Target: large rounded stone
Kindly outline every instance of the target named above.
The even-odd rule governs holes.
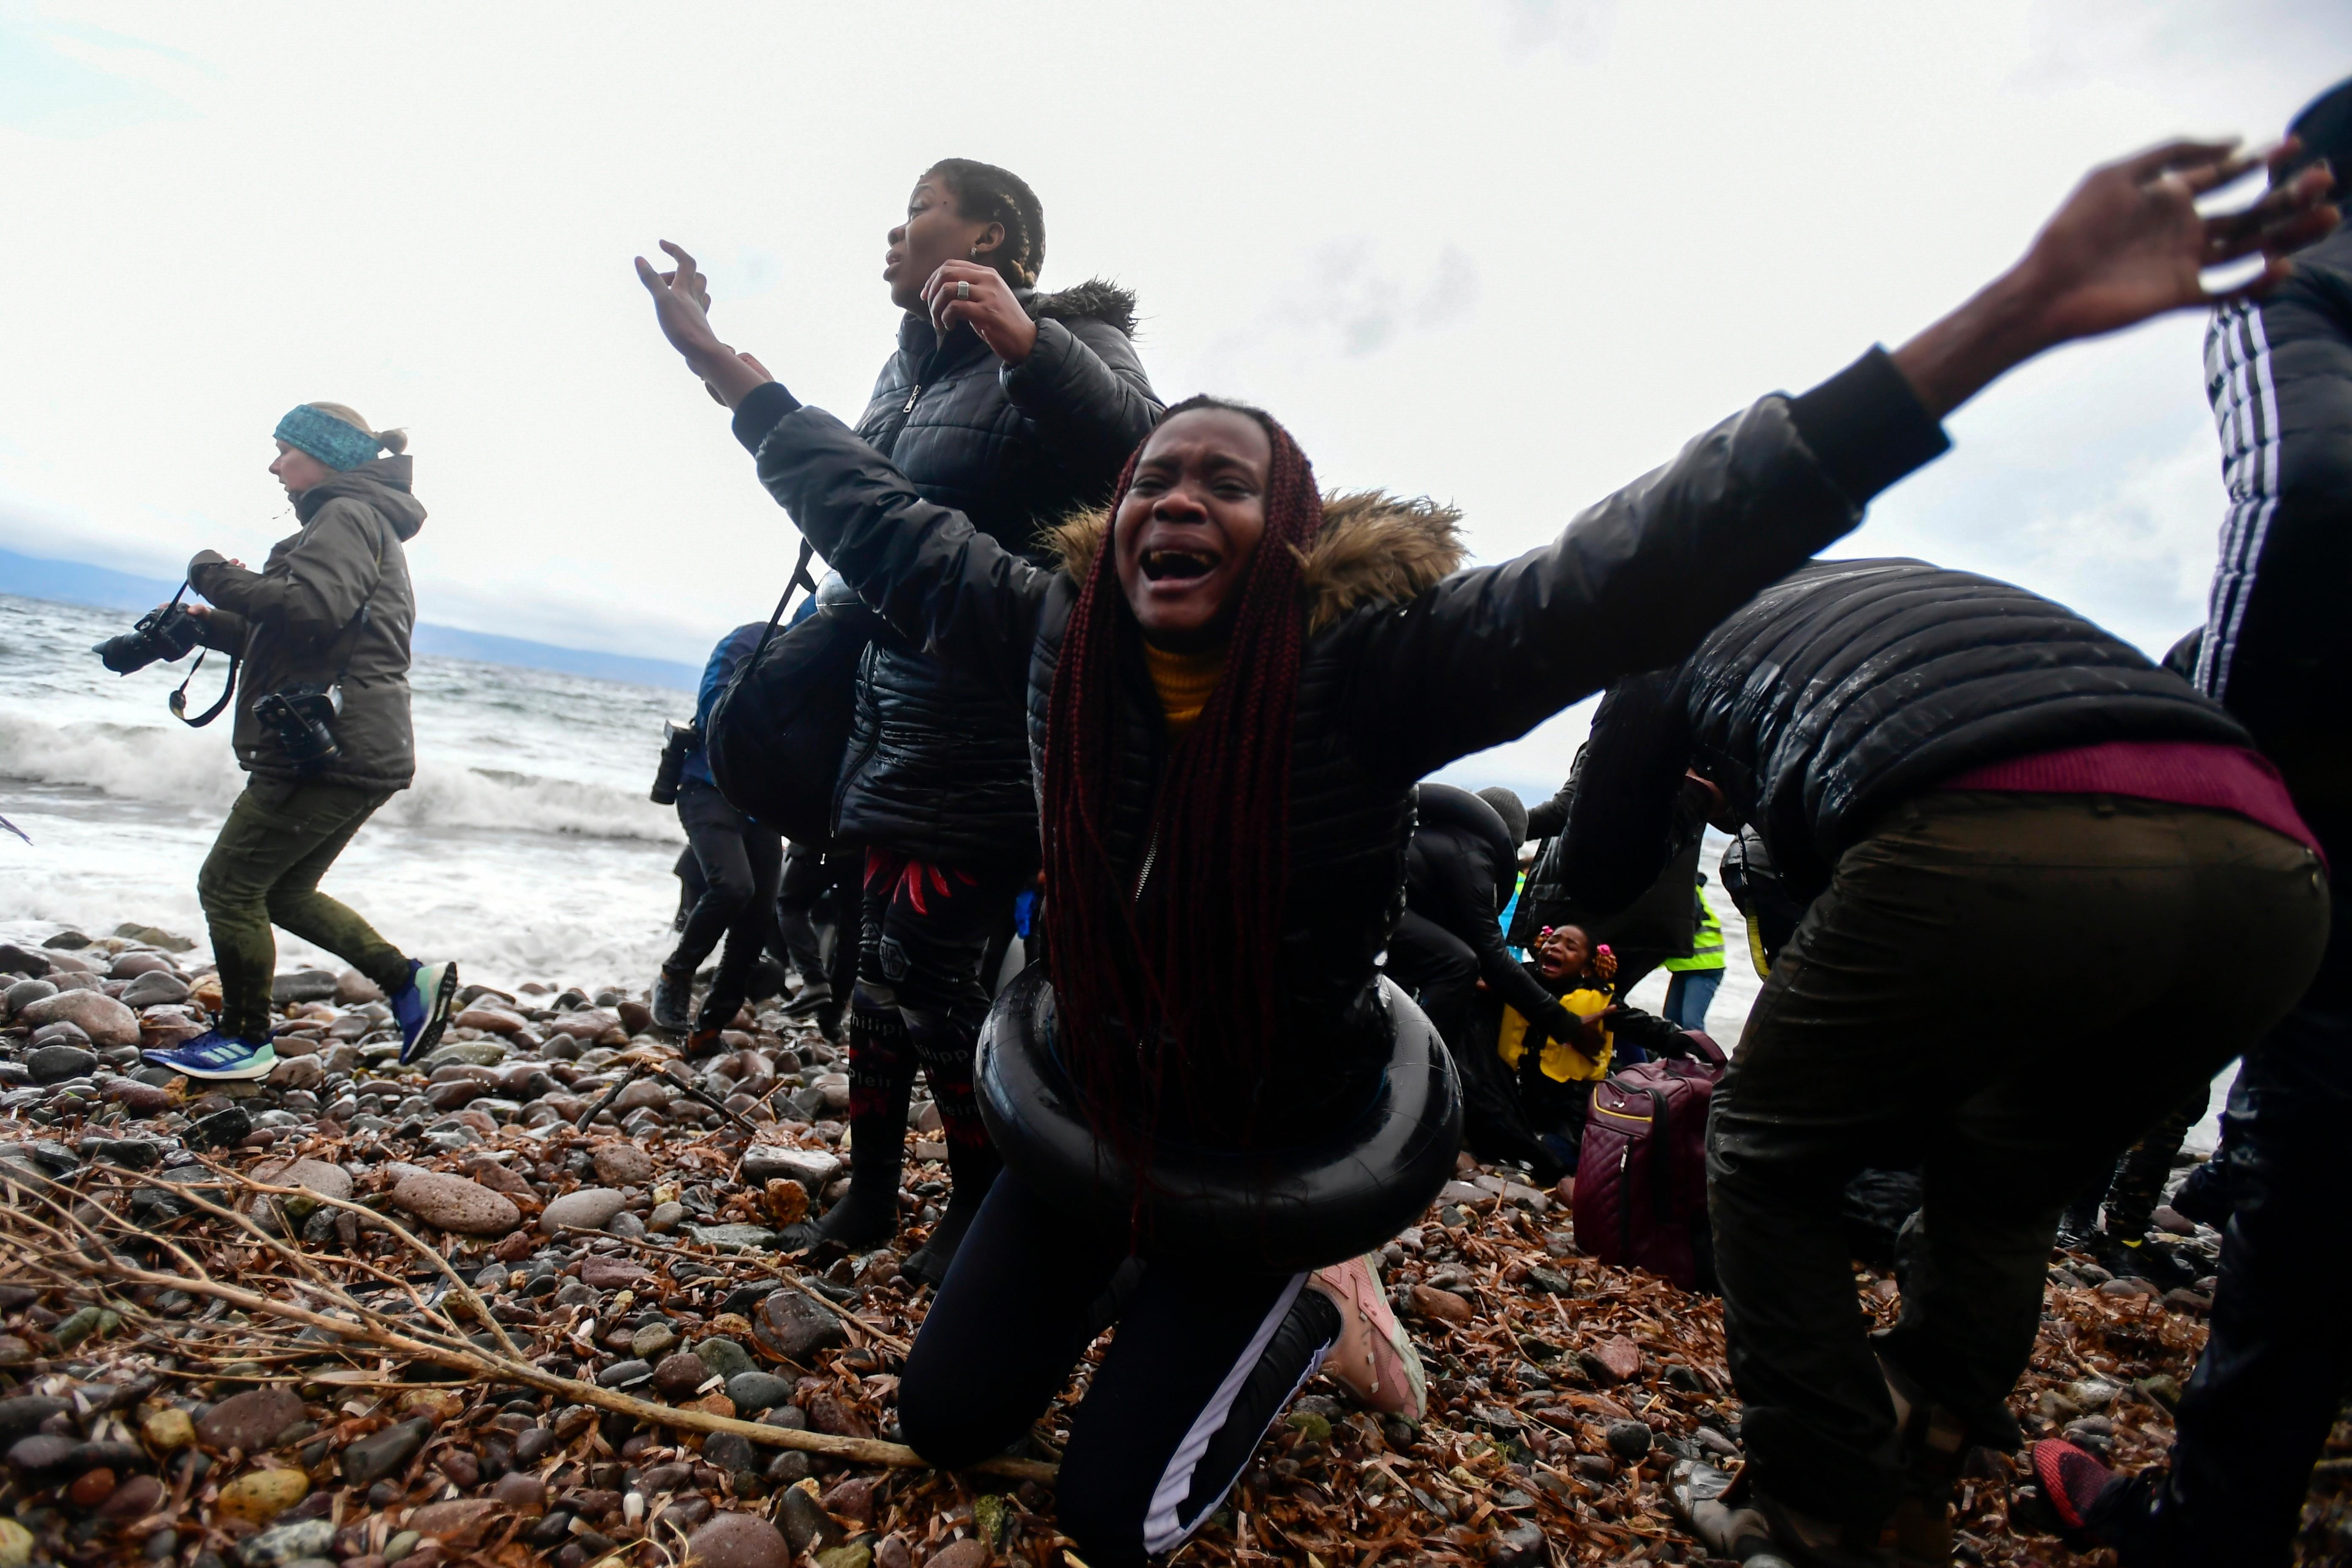
[[[323,1197],[350,1201],[355,1187],[352,1177],[340,1165],[314,1159],[301,1158],[289,1161],[268,1161],[255,1167],[251,1173],[255,1180],[272,1185],[300,1187]]]
[[[135,1046],[140,1042],[138,1016],[131,1008],[99,991],[73,989],[31,1002],[16,1015],[15,1021],[35,1027],[56,1022],[70,1022],[81,1029],[93,1043],[102,1047]]]
[[[172,972],[173,964],[160,954],[148,951],[131,950],[117,955],[109,967],[110,977],[120,980],[129,980],[149,973]]]
[[[566,1194],[551,1201],[541,1215],[540,1226],[544,1233],[553,1236],[565,1226],[601,1230],[622,1210],[625,1200],[620,1192],[605,1187],[589,1187]]]
[[[521,1224],[521,1212],[510,1199],[465,1178],[443,1173],[421,1172],[405,1176],[394,1188],[391,1197],[396,1206],[429,1225],[444,1230],[469,1235],[505,1236]]]
[[[191,995],[191,987],[184,981],[163,969],[140,973],[123,991],[119,999],[127,1006],[135,1010],[153,1005],[173,1005],[184,1002]]]
[[[780,1531],[756,1513],[718,1513],[696,1530],[688,1542],[687,1563],[690,1568],[788,1568],[793,1558]]]
[[[266,1522],[303,1499],[310,1490],[310,1479],[301,1471],[290,1469],[266,1469],[241,1476],[222,1488],[215,1506],[218,1513],[257,1524]]]
[[[236,1448],[251,1454],[267,1449],[277,1435],[307,1417],[303,1402],[293,1388],[282,1384],[253,1389],[229,1397],[214,1407],[196,1425],[197,1435],[207,1446],[223,1450]]]
[[[593,1164],[600,1181],[613,1186],[642,1185],[652,1179],[656,1168],[649,1153],[633,1143],[611,1142],[598,1146],[593,1152]]]

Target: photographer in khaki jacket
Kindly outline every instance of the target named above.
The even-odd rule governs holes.
[[[457,985],[454,963],[423,964],[394,949],[355,912],[319,890],[317,884],[362,824],[415,774],[408,677],[415,605],[404,550],[427,514],[413,496],[404,432],[375,432],[350,407],[315,402],[293,408],[278,425],[272,473],[284,485],[302,528],[276,544],[259,573],[207,549],[190,562],[188,582],[211,605],[198,607],[205,646],[243,658],[232,744],[249,777],[198,878],[224,996],[215,1029],[174,1049],[146,1052],[149,1060],[198,1079],[265,1077],[276,1064],[269,1033],[275,924],[339,956],[383,987],[403,1031],[404,1061],[432,1047],[445,1027]]]

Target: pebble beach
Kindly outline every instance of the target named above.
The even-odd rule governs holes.
[[[956,1568],[1062,1563],[1051,1479],[1087,1364],[1024,1443],[982,1471],[942,1475],[896,1441],[896,1375],[930,1294],[898,1273],[946,1190],[935,1114],[919,1098],[910,1112],[898,1243],[864,1255],[779,1254],[776,1236],[845,1177],[847,1081],[835,1047],[776,1010],[743,1013],[717,1053],[688,1063],[630,988],[469,987],[440,1047],[404,1068],[383,999],[357,974],[294,969],[277,979],[276,1067],[263,1081],[205,1085],[141,1064],[139,1049],[198,1033],[216,983],[181,935],[132,924],[0,945],[0,1565],[178,1561],[210,1568],[709,1563],[717,1568]],[[1675,1519],[1673,1489],[1739,1462],[1739,1406],[1724,1367],[1718,1304],[1582,1255],[1566,1195],[1464,1158],[1456,1179],[1379,1260],[1432,1380],[1427,1420],[1375,1419],[1314,1379],[1277,1424],[1227,1505],[1178,1557],[1202,1563],[1657,1563],[1708,1561]],[[2012,1405],[2029,1436],[2063,1432],[2129,1464],[2158,1457],[2203,1336],[2204,1296],[2110,1277],[2085,1258],[2053,1265],[2041,1341]],[[1961,1557],[1986,1564],[2094,1563],[2008,1523],[2013,1460],[1979,1450],[1963,1501]],[[2340,1429],[2315,1483],[2304,1562],[2341,1562],[2352,1524],[2352,1430]],[[1857,1311],[1891,1321],[1897,1290],[1886,1270],[1856,1267]]]

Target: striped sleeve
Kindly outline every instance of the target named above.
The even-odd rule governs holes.
[[[2217,310],[2207,334],[2205,351],[2207,389],[2222,451],[2224,482],[2229,500],[2194,680],[2200,690],[2219,700],[2227,697],[2231,672],[2269,529],[2276,514],[2281,492],[2279,412],[2271,347],[2260,303],[2243,300]]]

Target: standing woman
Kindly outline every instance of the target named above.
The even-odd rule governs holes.
[[[922,1065],[941,1117],[954,1191],[927,1245],[907,1260],[906,1272],[937,1285],[1000,1164],[973,1106],[973,1046],[990,1001],[980,967],[989,942],[1039,866],[1036,811],[1020,697],[886,630],[860,667],[853,732],[837,788],[834,839],[864,853],[860,953],[850,1018],[851,1191],[821,1218],[786,1232],[787,1247],[829,1241],[862,1250],[895,1234],[904,1134],[915,1067]],[[1052,294],[1034,289],[1046,253],[1043,209],[1028,184],[1003,168],[952,158],[926,170],[913,189],[905,221],[889,231],[883,279],[906,318],[856,433],[925,500],[955,508],[1013,557],[1037,560],[1045,528],[1108,497],[1122,464],[1161,412],[1132,343],[1133,295],[1098,279]]]
[[[2309,215],[2307,187],[2242,217],[2200,218],[2196,196],[2250,167],[2221,146],[2179,143],[2093,173],[2011,270],[1892,355],[1878,348],[1801,397],[1771,393],[1690,442],[1674,460],[1573,518],[1555,542],[1509,563],[1460,572],[1450,518],[1426,503],[1326,500],[1297,444],[1265,414],[1201,398],[1172,409],[1129,461],[1109,510],[1066,529],[1056,567],[1018,560],[959,511],[927,500],[841,424],[799,401],[712,332],[690,257],[667,279],[637,262],[667,338],[730,407],[763,483],[845,579],[902,633],[1006,694],[1026,694],[1038,766],[1051,976],[1026,971],[991,1018],[985,1102],[1015,1171],[992,1187],[905,1364],[898,1407],[905,1437],[932,1463],[958,1468],[1004,1449],[1051,1404],[1087,1342],[1090,1309],[1131,1252],[1144,1264],[1075,1416],[1055,1489],[1058,1522],[1095,1568],[1177,1548],[1221,1500],[1288,1393],[1332,1350],[1343,1376],[1370,1372],[1377,1394],[1398,1370],[1386,1307],[1358,1263],[1348,1290],[1307,1289],[1305,1269],[1337,1264],[1409,1222],[1450,1173],[1460,1115],[1428,1023],[1375,966],[1399,915],[1416,781],[1450,761],[1515,737],[1614,678],[1680,658],[1714,623],[1858,524],[1871,498],[1946,447],[1939,419],[2007,369],[2055,344],[2206,300],[2199,268],[2296,241]]]
[[[319,889],[318,883],[366,820],[415,777],[408,678],[415,604],[404,553],[427,514],[414,494],[404,431],[374,432],[355,411],[337,403],[298,405],[278,423],[270,472],[283,485],[301,528],[275,545],[259,573],[206,549],[191,560],[187,580],[211,605],[199,608],[205,647],[243,658],[232,742],[248,778],[197,879],[224,995],[215,1028],[173,1049],[147,1051],[148,1060],[199,1079],[239,1079],[266,1076],[276,1062],[269,1021],[275,963],[273,923],[337,955],[383,989],[402,1031],[404,1062],[432,1047],[445,1028],[458,983],[454,963],[420,963],[391,945],[359,914]],[[317,755],[317,736],[287,721],[285,700],[308,692],[332,696],[331,752]]]

